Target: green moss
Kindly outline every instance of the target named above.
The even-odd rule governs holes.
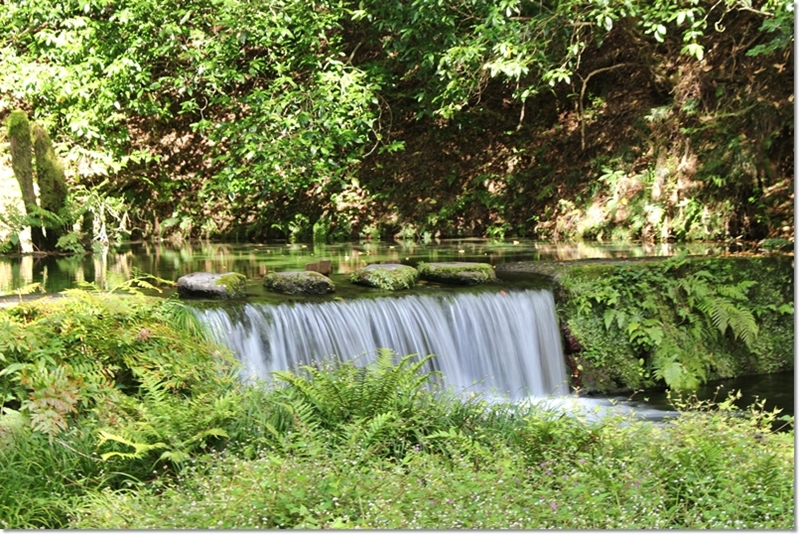
[[[57,213],[63,208],[67,194],[66,180],[63,168],[56,155],[51,141],[47,133],[40,125],[33,124],[34,150],[41,208],[52,212]]]
[[[216,284],[225,287],[230,296],[235,297],[243,297],[246,292],[246,278],[243,274],[233,272],[222,275],[216,282]]]
[[[9,115],[7,123],[13,172],[19,184],[26,212],[29,216],[39,211],[34,186],[34,172],[32,162],[33,148],[31,134],[31,127],[26,113],[21,110],[14,110]],[[49,233],[47,239],[42,229],[44,222],[31,224],[31,240],[35,248],[42,250],[53,250],[58,237],[55,232]]]
[[[385,267],[378,265],[372,265],[358,270],[350,275],[350,281],[356,284],[360,284],[379,288],[391,291],[412,288],[416,283],[418,276],[417,270],[409,266],[390,264]]]
[[[36,206],[36,198],[33,183],[32,147],[30,125],[27,115],[23,110],[14,110],[9,115],[7,123],[13,171],[19,184],[25,206]]]
[[[429,263],[421,262],[417,267],[420,279],[451,284],[463,284],[467,285],[483,283],[496,280],[495,272],[491,265],[484,263],[452,262]]]

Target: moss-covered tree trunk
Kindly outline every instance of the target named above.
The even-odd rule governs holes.
[[[66,203],[67,192],[65,174],[53,148],[52,143],[47,133],[41,126],[33,124],[34,149],[37,180],[39,187],[40,207],[55,214],[59,214]],[[46,241],[45,246],[46,250],[55,250],[57,241],[65,233],[62,225],[49,225],[46,231]]]
[[[7,124],[12,160],[12,168],[19,183],[27,215],[35,213],[37,206],[33,180],[31,131],[27,115],[23,110],[14,110],[9,116]],[[31,226],[31,238],[34,248],[41,250],[46,249],[44,232],[41,227]]]

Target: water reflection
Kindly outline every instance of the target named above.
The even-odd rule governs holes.
[[[725,251],[725,245],[703,244],[603,244],[595,242],[545,243],[528,240],[494,241],[475,239],[454,239],[428,244],[412,242],[353,242],[333,244],[319,244],[253,243],[241,244],[202,242],[177,245],[166,243],[129,243],[97,249],[93,254],[80,257],[0,257],[0,292],[9,293],[35,282],[41,283],[47,292],[59,292],[83,282],[96,284],[100,288],[109,289],[139,273],[148,273],[169,280],[175,280],[182,275],[196,271],[220,272],[237,271],[252,279],[261,279],[270,271],[303,270],[307,264],[324,258],[332,260],[333,274],[346,275],[365,265],[378,262],[391,262],[415,265],[421,261],[481,261],[494,265],[518,261],[545,260],[573,260],[593,258],[637,258],[651,256],[670,256],[684,250],[693,255],[718,254]]]

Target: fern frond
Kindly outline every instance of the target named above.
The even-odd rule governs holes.
[[[134,452],[129,452],[113,451],[102,454],[101,457],[104,460],[114,457],[119,457],[123,459],[141,459],[149,452],[153,450],[167,448],[166,444],[162,442],[151,444],[136,442],[129,440],[122,436],[111,433],[105,430],[99,430],[98,432],[100,439],[98,443],[98,447],[108,442],[115,442],[133,448]]]
[[[364,446],[368,448],[372,448],[388,438],[393,423],[397,421],[399,415],[392,411],[379,414],[373,417],[368,417],[358,421],[347,430],[351,441],[359,442]]]
[[[205,439],[209,437],[218,438],[228,438],[229,434],[224,429],[220,428],[210,428],[212,429],[207,429],[200,432],[195,435],[188,440],[186,444],[200,443],[204,442]]]
[[[729,324],[733,333],[734,337],[740,339],[749,349],[753,346],[759,331],[755,318],[749,309],[737,307],[731,304],[728,311],[729,317]]]
[[[311,407],[321,414],[327,414],[325,399],[320,395],[320,391],[310,381],[303,377],[288,371],[279,371],[273,372],[273,376],[278,379],[285,382],[289,385],[289,389],[290,397],[295,400]]]
[[[182,331],[190,334],[192,337],[200,339],[205,338],[207,333],[203,325],[189,307],[183,303],[173,299],[163,302],[163,308],[168,317],[169,321]]]
[[[729,299],[740,301],[745,301],[749,299],[747,292],[751,286],[758,284],[754,281],[745,280],[735,285],[721,285],[716,288],[718,294]]]
[[[723,337],[730,328],[734,338],[741,340],[750,348],[758,335],[758,325],[751,311],[743,306],[739,306],[727,298],[720,296],[708,296],[698,304],[698,308],[710,321],[712,325]]]
[[[184,462],[188,460],[191,456],[188,452],[182,450],[172,451],[168,450],[163,452],[159,457],[159,461],[167,460],[175,464],[179,464]]]
[[[322,425],[324,421],[320,419],[320,416],[315,406],[305,400],[299,399],[292,399],[285,405],[292,417],[296,428],[316,429]]]

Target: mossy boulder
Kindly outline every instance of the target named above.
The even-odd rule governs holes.
[[[240,273],[232,272],[220,274],[205,272],[196,272],[180,277],[177,282],[177,290],[180,297],[185,298],[231,299],[246,297],[246,277]]]
[[[472,285],[479,284],[496,280],[495,272],[491,265],[484,263],[462,262],[438,262],[434,263],[420,263],[418,267],[419,275],[420,279],[431,281],[457,285]]]
[[[269,289],[278,292],[290,294],[315,295],[319,295],[335,292],[335,285],[329,278],[315,271],[287,271],[285,272],[276,272],[268,274],[264,281],[264,286]]]
[[[418,271],[412,267],[401,264],[372,264],[359,269],[350,275],[350,279],[353,283],[392,291],[406,289],[413,287],[417,281],[418,275]]]

